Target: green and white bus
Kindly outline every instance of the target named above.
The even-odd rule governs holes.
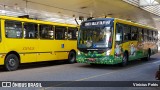
[[[124,66],[126,65],[128,61],[140,59],[149,60],[151,55],[152,55],[158,52],[158,47],[157,43],[158,39],[158,32],[155,28],[140,24],[125,20],[114,18],[98,18],[100,19],[95,19],[89,20],[82,22],[78,36],[78,41],[77,43],[78,51],[76,59],[78,63],[98,64],[116,64],[120,63]]]

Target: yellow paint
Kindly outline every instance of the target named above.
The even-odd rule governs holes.
[[[0,16],[1,32],[1,36],[2,40],[0,42],[0,55],[5,55],[11,51],[13,51],[17,52],[20,56],[20,61],[21,63],[38,62],[42,61],[57,60],[68,59],[68,57],[69,51],[73,50],[77,51],[77,40],[42,40],[38,38],[36,39],[26,39],[22,38],[20,39],[6,38],[5,35],[4,21],[7,19],[8,20],[14,20],[24,22],[30,22],[38,24],[46,24],[56,26],[54,25],[69,27],[79,27],[76,25],[66,24],[53,22],[49,22],[36,20],[33,20],[21,18],[12,17],[4,16]],[[0,65],[3,65],[4,63],[5,57],[0,56]],[[61,48],[61,44],[64,44],[64,48]]]
[[[114,30],[113,43],[110,55],[114,55],[115,48],[115,44],[116,32],[116,23],[119,23],[129,25],[138,27],[143,28],[145,28],[149,30],[152,29],[150,30],[155,30],[155,31],[158,29],[151,27],[149,27],[149,26],[136,23],[129,21],[116,18],[115,17],[114,24]],[[137,50],[138,42],[139,41],[127,41],[129,42],[125,42],[121,44],[120,45],[123,50],[123,51],[127,51],[130,52],[130,47],[132,43],[136,48]],[[154,42],[141,42],[143,45],[141,49],[146,50],[148,50],[150,48],[152,50],[156,50],[156,43]]]

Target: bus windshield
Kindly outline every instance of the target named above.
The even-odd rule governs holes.
[[[112,36],[113,31],[113,27],[109,26],[104,26],[102,27],[91,27],[85,28],[85,27],[80,29],[78,40],[78,48],[109,48],[107,47],[111,48],[112,44],[112,38],[113,34]]]

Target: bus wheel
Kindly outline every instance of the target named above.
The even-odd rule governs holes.
[[[97,65],[98,64],[92,63],[89,64],[93,66]]]
[[[9,71],[13,71],[17,69],[19,65],[19,61],[18,57],[14,54],[11,54],[7,55],[7,56],[5,60],[5,69]]]
[[[70,51],[70,52],[68,56],[68,63],[71,63],[69,64],[74,63],[76,62],[76,53],[74,51]]]
[[[126,66],[128,62],[128,57],[126,53],[124,53],[122,60],[121,66]]]

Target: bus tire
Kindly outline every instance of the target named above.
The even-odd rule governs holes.
[[[99,64],[91,63],[89,64],[93,66],[95,66]]]
[[[68,63],[70,63],[71,64],[76,62],[76,53],[74,51],[70,51],[68,57]]]
[[[4,61],[5,67],[5,69],[8,71],[13,71],[17,69],[19,65],[19,61],[18,57],[14,54],[10,54],[6,56],[8,57],[5,58],[5,63]]]
[[[123,67],[127,65],[128,63],[128,57],[126,53],[124,53],[122,60],[121,66]]]

